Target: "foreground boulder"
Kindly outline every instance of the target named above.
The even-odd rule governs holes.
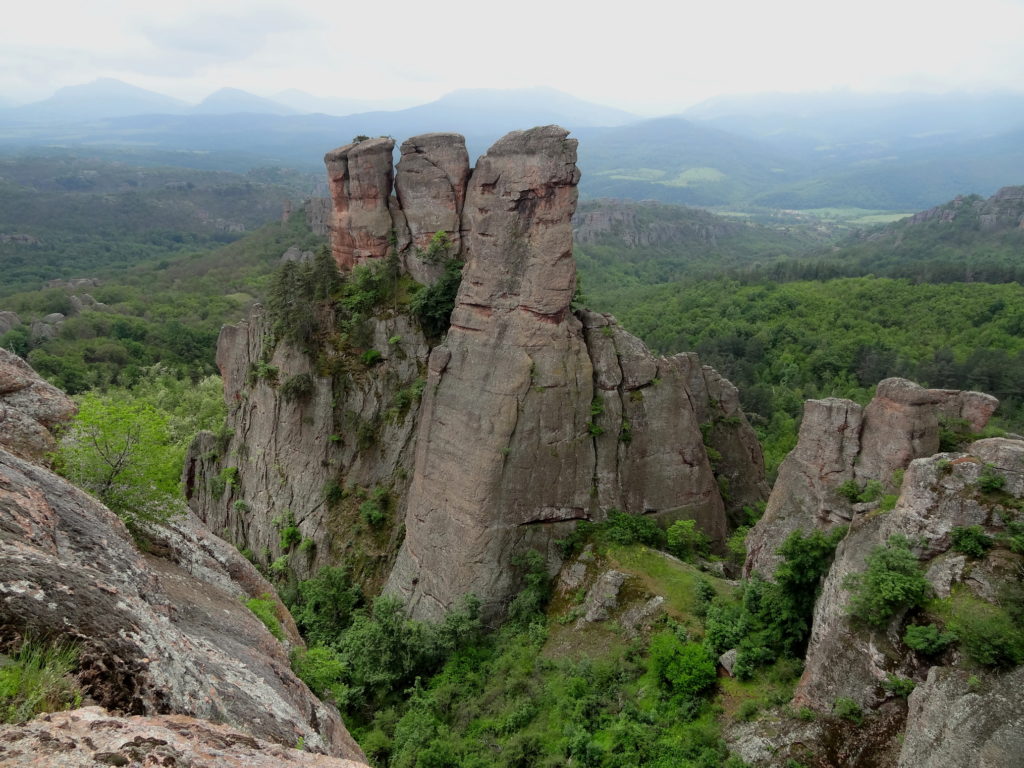
[[[77,710],[44,715],[23,726],[0,726],[0,763],[8,768],[95,768],[99,766],[189,766],[195,768],[365,768],[364,764],[349,760],[308,753],[256,738],[242,730],[181,715],[139,716],[128,717],[115,715],[99,707],[87,707]]]
[[[121,520],[98,501],[45,468],[0,448],[0,644],[13,644],[26,637],[61,638],[79,647],[79,679],[87,695],[100,705],[130,714],[176,713],[226,723],[260,738],[290,746],[301,740],[313,752],[364,759],[333,708],[324,704],[291,672],[286,646],[302,644],[293,622],[270,585],[238,551],[214,535],[191,514],[176,518],[167,527],[154,530],[149,552],[140,552]],[[5,405],[16,426],[68,410],[63,406],[42,408],[39,403],[64,402],[27,365],[12,365],[0,370],[21,386]],[[256,596],[270,601],[282,627],[280,642],[243,603]]]

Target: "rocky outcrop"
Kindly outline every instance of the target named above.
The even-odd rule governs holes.
[[[448,337],[432,349],[405,314],[388,307],[369,322],[382,363],[355,375],[339,375],[331,349],[320,350],[316,371],[307,354],[282,345],[268,349],[266,324],[259,311],[245,325],[223,329],[218,349],[234,434],[220,447],[211,435],[195,445],[186,467],[186,483],[194,510],[214,529],[269,563],[281,557],[277,522],[289,517],[315,545],[307,560],[290,553],[289,570],[302,577],[319,567],[351,559],[358,501],[333,511],[323,498],[325,483],[348,492],[382,486],[389,490],[395,524],[387,536],[373,536],[376,574],[389,565],[404,521],[404,536],[385,589],[404,598],[417,618],[437,618],[466,593],[477,594],[489,619],[499,616],[521,583],[516,557],[530,549],[541,552],[553,574],[562,560],[556,543],[581,520],[602,520],[610,509],[654,516],[665,523],[691,517],[719,545],[727,533],[727,513],[766,496],[760,448],[741,411],[735,388],[691,354],[659,359],[608,316],[570,308],[576,282],[571,223],[577,196],[576,144],[561,127],[552,126],[511,133],[496,143],[470,173],[463,139],[453,134],[431,134],[406,140],[396,174],[391,171],[391,140],[364,140],[327,155],[333,202],[332,245],[336,262],[345,267],[392,255],[415,280],[431,283],[449,258],[465,261]],[[303,401],[289,401],[281,395],[287,377],[309,374],[312,393]],[[396,413],[388,402],[417,381],[423,399]],[[235,473],[226,490],[215,480],[227,469]],[[444,232],[443,254],[433,253],[436,234]],[[359,441],[370,425],[374,448]],[[278,381],[255,375],[272,370]]]
[[[77,710],[44,715],[23,726],[0,726],[0,763],[9,768],[94,768],[98,766],[191,766],[196,768],[365,768],[365,763],[309,753],[257,738],[242,730],[181,715],[139,716],[128,717],[116,715],[98,707],[86,707]]]
[[[76,406],[63,392],[41,379],[25,361],[7,350],[0,348],[0,446],[20,457],[39,461],[57,447],[50,429],[70,418],[76,412]]]
[[[908,538],[922,564],[922,571],[933,578],[942,573],[942,578],[934,587],[948,593],[950,582],[962,579],[961,584],[982,599],[994,600],[996,590],[965,576],[963,569],[932,569],[926,567],[951,548],[953,527],[978,525],[993,533],[1002,532],[1013,513],[977,493],[978,479],[987,466],[1004,478],[1003,492],[1016,499],[1024,498],[1024,441],[993,437],[972,444],[967,454],[942,454],[913,461],[907,470],[895,508],[889,512],[856,519],[840,545],[817,602],[803,676],[793,702],[827,711],[837,698],[850,698],[866,707],[877,706],[886,696],[880,685],[888,673],[910,678],[919,673],[913,658],[901,644],[901,615],[884,632],[854,625],[849,616],[848,576],[864,571],[869,554],[895,534]]]
[[[492,615],[499,612],[519,583],[513,557],[530,547],[544,553],[554,572],[561,560],[553,543],[582,519],[601,519],[609,508],[659,516],[667,522],[680,517],[694,517],[714,540],[722,541],[726,527],[722,494],[701,435],[702,419],[733,402],[735,389],[700,366],[692,354],[657,359],[606,315],[569,310],[575,284],[570,223],[576,197],[575,143],[558,127],[509,134],[482,157],[470,179],[462,225],[466,265],[447,340],[431,353],[406,522],[406,536],[387,587],[407,600],[414,616],[437,617],[463,594],[474,592]],[[758,491],[760,450],[741,414],[733,426],[748,455],[745,467]],[[712,404],[711,391],[731,393]]]
[[[602,574],[588,590],[582,606],[583,614],[577,622],[577,628],[581,628],[587,623],[591,623],[607,620],[618,606],[619,592],[627,578],[626,574],[613,570],[609,570]]]
[[[962,421],[974,432],[981,431],[999,403],[994,397],[982,393],[924,388],[904,379],[892,378],[881,381],[872,400],[865,409],[851,401],[834,398],[807,401],[796,447],[782,463],[764,515],[748,536],[748,556],[744,569],[746,576],[756,572],[769,577],[780,562],[775,552],[792,531],[826,530],[852,521],[856,515],[867,510],[836,490],[850,482],[863,489],[871,482],[879,483],[880,491],[896,492],[894,473],[907,467],[913,459],[933,455],[938,451],[940,420]]]
[[[982,229],[1013,228],[1024,228],[1024,186],[1003,187],[980,206],[979,215],[979,221]]]
[[[349,736],[335,710],[321,703],[291,671],[286,646],[302,644],[288,611],[273,594],[273,588],[236,549],[216,537],[192,515],[179,517],[152,533],[148,553],[139,552],[121,520],[97,500],[30,460],[54,445],[47,429],[74,414],[73,402],[39,378],[23,361],[0,349],[0,390],[4,445],[18,451],[19,456],[0,448],[0,644],[28,636],[61,638],[79,645],[79,678],[92,700],[130,714],[179,713],[227,723],[265,739],[291,745],[301,738],[313,751],[362,758],[362,753]],[[271,600],[282,624],[282,645],[246,607],[243,601],[254,596]]]
[[[367,348],[379,352],[381,357],[371,368],[336,352],[324,364],[333,366],[333,372],[320,372],[306,353],[282,343],[271,350],[267,313],[257,305],[246,322],[222,329],[216,356],[223,380],[231,430],[229,435],[199,434],[186,457],[183,479],[190,505],[212,530],[250,552],[264,567],[286,556],[292,573],[306,579],[325,565],[336,565],[359,549],[373,560],[372,572],[363,575],[380,585],[397,545],[389,536],[355,540],[351,530],[359,524],[360,493],[382,487],[390,494],[389,529],[396,536],[405,510],[405,490],[410,476],[418,400],[414,393],[425,369],[428,350],[423,334],[406,315],[373,318],[367,325]],[[305,544],[300,553],[295,541],[283,547],[281,529],[295,526]],[[285,395],[291,382],[308,382],[308,388],[293,396]]]
[[[388,204],[393,184],[392,155],[394,140],[387,138],[362,140],[333,150],[325,156],[333,208],[330,230],[332,250],[339,268],[347,269],[368,259],[382,258],[388,250],[390,234],[394,228]]]
[[[10,330],[21,325],[21,319],[15,312],[7,311],[0,311],[0,336],[6,333]]]
[[[908,219],[912,223],[917,224],[929,222],[937,222],[948,223],[965,216],[977,217],[978,226],[983,230],[992,230],[1014,228],[1024,228],[1024,186],[1003,187],[987,200],[976,195],[960,196],[948,203],[916,214]]]
[[[898,763],[899,768],[960,768],[965,765],[980,768],[1005,768],[1018,764],[1024,751],[1024,666],[1003,674],[975,675],[973,684],[969,672],[940,667],[932,667],[923,683],[919,684],[910,695],[906,730]]]
[[[439,232],[445,235],[450,253],[456,254],[461,251],[461,219],[470,172],[468,153],[462,135],[448,133],[435,133],[418,136],[401,144],[401,158],[396,168],[395,185],[397,200],[411,239],[412,248],[405,254],[405,266],[410,275],[420,283],[431,283],[436,279],[442,267],[428,255],[433,237]]]
[[[104,706],[135,714],[179,713],[229,724],[265,739],[292,746],[301,737],[311,749],[341,756],[362,757],[334,710],[320,702],[290,671],[287,650],[241,602],[247,598],[273,594],[273,589],[244,558],[194,520],[184,519],[154,538],[154,554],[140,554],[120,520],[96,500],[46,470],[0,450],[0,626],[4,635],[58,636],[80,645],[80,676],[90,697]],[[300,642],[282,604],[276,607],[292,642]]]

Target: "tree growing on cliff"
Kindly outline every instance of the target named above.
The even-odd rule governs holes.
[[[929,586],[923,575],[917,558],[911,550],[907,538],[900,535],[892,535],[886,545],[877,547],[868,555],[866,572],[859,574],[851,574],[844,584],[852,593],[849,611],[852,617],[873,628],[883,629],[899,611],[920,605],[927,597]]]
[[[128,392],[101,394],[92,392],[80,397],[78,416],[63,440],[57,455],[57,466],[70,481],[92,494],[122,518],[133,534],[138,535],[147,523],[163,522],[182,511],[183,505],[177,490],[182,457],[182,446],[173,440],[168,416],[145,399],[132,397]]]

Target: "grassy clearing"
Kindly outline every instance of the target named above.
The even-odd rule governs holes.
[[[661,184],[672,187],[682,187],[695,186],[710,183],[720,182],[726,179],[727,175],[715,168],[711,167],[693,167],[680,172],[672,179],[660,181]]]
[[[912,213],[850,207],[825,207],[792,211],[792,213],[816,218],[826,221],[851,225],[865,226],[890,223],[910,216]]]
[[[696,567],[664,553],[642,545],[610,545],[606,552],[610,565],[616,569],[634,576],[653,594],[665,596],[667,613],[679,621],[692,621],[697,607],[696,587],[699,580],[703,578],[710,583],[719,596],[732,597],[734,588],[728,581],[716,578],[701,571]]]

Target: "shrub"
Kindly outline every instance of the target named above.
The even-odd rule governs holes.
[[[353,583],[349,570],[341,567],[323,567],[313,578],[299,582],[297,589],[297,601],[290,606],[294,618],[304,637],[313,645],[326,645],[336,642],[351,622],[353,613],[363,602],[363,595],[359,586]]]
[[[671,524],[666,532],[667,544],[670,552],[685,560],[698,555],[704,555],[709,551],[710,539],[705,533],[697,528],[696,520],[678,520]]]
[[[950,627],[958,638],[963,649],[975,663],[990,667],[1011,667],[1024,662],[1024,631],[1013,620],[1006,610],[973,598],[962,597],[955,601]]]
[[[509,605],[508,618],[509,624],[520,627],[529,625],[543,618],[543,611],[551,593],[551,585],[543,555],[535,550],[531,549],[513,558],[512,564],[524,571],[523,582],[524,586]]]
[[[390,504],[390,499],[387,489],[379,485],[372,493],[369,498],[362,503],[359,508],[359,512],[360,516],[366,524],[374,528],[381,526],[387,520],[387,514]]]
[[[1024,554],[1024,522],[1014,521],[1007,524],[1006,544],[1012,552],[1019,554]]]
[[[953,549],[976,558],[982,558],[993,545],[993,539],[986,534],[980,525],[958,526],[952,529],[952,545]]]
[[[280,390],[282,397],[289,402],[305,399],[312,395],[314,391],[314,384],[312,376],[308,373],[303,373],[290,377],[281,385]]]
[[[852,617],[874,628],[882,629],[898,611],[922,604],[928,593],[929,585],[922,575],[918,560],[911,550],[908,539],[899,535],[892,535],[886,545],[877,547],[868,555],[866,571],[861,574],[851,574],[844,585],[852,592],[849,609]]]
[[[1000,491],[1004,486],[1006,481],[1005,477],[997,472],[994,466],[986,463],[978,479],[977,483],[980,490],[987,493]]]
[[[904,678],[888,672],[886,678],[881,684],[882,688],[888,692],[898,697],[906,698],[914,689],[916,684],[910,678]]]
[[[317,696],[343,705],[347,703],[348,689],[342,681],[346,671],[346,664],[337,651],[325,646],[315,646],[307,649],[297,648],[292,652],[291,661],[292,670],[310,689]]]
[[[362,354],[360,359],[364,366],[371,367],[380,363],[383,362],[383,356],[381,352],[375,349],[371,349],[366,351]]]
[[[838,717],[845,719],[857,725],[861,725],[863,721],[863,713],[861,708],[853,699],[846,697],[836,699],[833,709],[834,714]]]
[[[905,644],[913,650],[927,656],[936,655],[944,651],[950,644],[956,640],[956,636],[950,632],[941,632],[935,624],[927,625],[912,625],[908,626],[903,638]]]
[[[346,492],[343,486],[335,479],[331,479],[326,482],[323,489],[324,499],[329,507],[333,507],[339,504],[346,496]]]
[[[277,615],[275,602],[270,594],[264,594],[257,598],[251,598],[245,601],[246,606],[266,627],[274,637],[280,641],[284,642],[284,635]]]
[[[135,537],[142,537],[146,525],[165,522],[184,511],[179,489],[183,450],[175,441],[171,422],[167,413],[144,399],[127,392],[112,392],[105,394],[89,393],[80,397],[78,414],[61,442],[55,463],[62,474],[72,482],[95,496],[120,517]]]
[[[741,565],[746,558],[747,552],[746,539],[750,530],[749,526],[744,525],[737,528],[728,538],[726,542],[726,547],[728,554],[728,559],[734,563]]]
[[[302,537],[300,529],[297,526],[291,525],[283,528],[280,532],[280,546],[283,551],[286,551],[297,545],[302,541]]]
[[[715,660],[708,648],[701,644],[690,642],[685,644],[672,631],[663,631],[653,637],[649,647],[649,670],[657,682],[660,688],[675,698],[690,700],[697,698],[714,685],[717,677]]]
[[[613,509],[609,511],[607,522],[603,524],[601,530],[602,536],[611,542],[625,545],[637,543],[644,544],[654,547],[662,545],[665,540],[665,533],[652,518],[641,515],[632,515]]]
[[[74,645],[55,643],[48,644],[26,639],[8,662],[0,667],[0,723],[21,724],[41,713],[75,708],[81,705],[82,691],[72,674],[78,664],[78,650]]]
[[[744,721],[750,721],[754,719],[759,712],[761,708],[760,702],[755,699],[746,699],[740,706],[737,711],[737,719]]]
[[[421,289],[413,298],[410,304],[410,309],[419,322],[425,334],[432,338],[440,338],[450,327],[450,318],[461,281],[463,264],[455,259],[449,259],[445,264],[443,273],[433,285]]]
[[[861,489],[854,479],[850,479],[836,488],[836,493],[847,500],[851,503],[857,503],[860,499]]]

